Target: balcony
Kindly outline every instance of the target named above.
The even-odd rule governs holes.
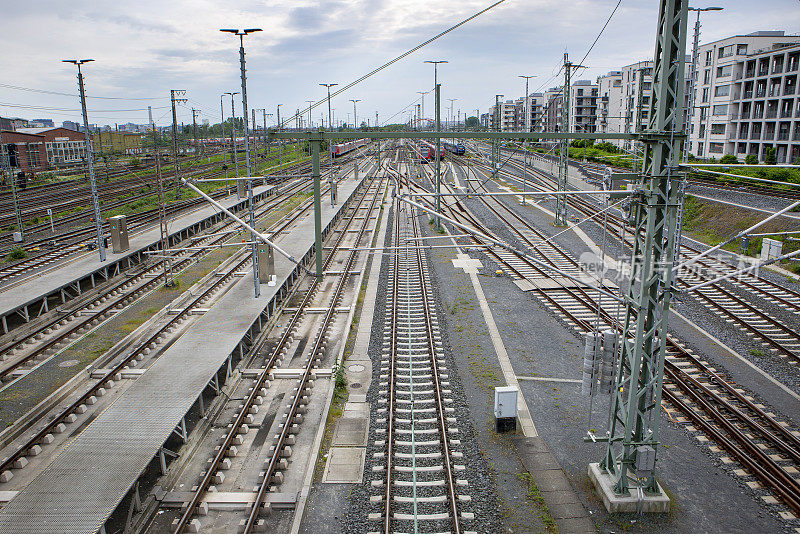
[[[743,92],[743,99],[752,99],[754,94],[753,90],[748,90]]]
[[[777,140],[780,141],[788,141],[789,139],[789,132],[779,132],[777,136]]]
[[[765,118],[768,119],[772,118],[776,118],[778,113],[777,110],[768,110],[765,115]]]
[[[768,76],[769,74],[769,73],[768,69],[760,69],[758,72],[757,76],[761,77],[764,76]]]
[[[791,109],[786,109],[788,110],[782,110],[780,115],[782,119],[783,118],[791,118],[793,114]]]
[[[793,141],[800,141],[800,131],[795,131],[792,138]]]
[[[753,132],[752,134],[751,132],[750,139],[753,140],[757,140],[761,139],[761,133],[759,132]]]
[[[753,119],[761,119],[763,116],[763,110],[754,110],[752,116]]]
[[[777,65],[775,65],[772,70],[772,74],[779,74],[783,72],[783,65],[781,64]]]
[[[746,71],[745,76],[747,78],[751,78],[755,76],[755,70],[753,69]]]
[[[740,118],[743,119],[749,119],[750,115],[750,110],[745,110],[747,111],[742,111],[740,114]]]
[[[793,86],[789,86],[785,87],[783,94],[786,96],[790,96],[795,94],[796,90],[796,86],[792,85]]]

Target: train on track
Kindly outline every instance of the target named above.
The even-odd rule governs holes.
[[[415,152],[420,162],[424,162],[435,161],[437,158],[436,150],[436,146],[426,141],[420,141],[418,145],[412,145]],[[442,154],[444,149],[440,149],[439,158]]]
[[[462,143],[458,141],[444,140],[442,144],[444,151],[452,153],[456,155],[465,155],[465,147]]]
[[[366,139],[361,139],[339,144],[333,145],[331,149],[331,153],[332,157],[338,157],[355,150],[367,144],[368,140]]]

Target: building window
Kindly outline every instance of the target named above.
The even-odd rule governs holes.
[[[715,96],[718,97],[729,96],[730,92],[730,85],[720,85],[722,86],[717,86],[715,89]]]
[[[704,84],[706,85],[710,83],[710,74],[711,70],[710,69],[706,69],[704,72],[704,76],[703,83]]]
[[[716,75],[718,78],[723,77],[727,77],[731,76],[732,71],[732,67],[731,65],[727,65],[725,66],[717,67],[717,71]]]
[[[747,44],[738,44],[737,47],[737,55],[747,55],[747,48],[748,48]]]
[[[709,146],[709,153],[722,153],[724,147],[723,143],[710,143]]]
[[[718,123],[720,124],[712,124],[710,133],[713,135],[716,135],[725,134],[726,124],[722,123]]]
[[[709,88],[703,88],[702,93],[702,97],[701,101],[702,103],[706,103],[708,102],[709,94]]]
[[[724,105],[715,105],[713,106],[712,115],[716,116],[720,116],[727,115],[728,109],[728,105],[726,104],[722,104]]]
[[[706,53],[705,62],[705,66],[711,66],[712,62],[712,51],[707,51]]]
[[[28,143],[26,144],[27,160],[29,169],[35,168],[40,166],[41,164],[39,156],[39,144]]]

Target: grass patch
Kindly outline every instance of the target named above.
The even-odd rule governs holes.
[[[765,358],[768,356],[767,355],[763,350],[757,349],[754,348],[749,351],[752,356],[759,358]]]
[[[536,507],[538,516],[549,533],[558,534],[558,527],[548,508],[540,491],[529,472],[525,472],[517,474],[517,478],[529,486],[526,495],[526,500],[530,502]]]

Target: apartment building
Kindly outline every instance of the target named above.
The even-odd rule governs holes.
[[[519,131],[525,131],[527,126],[530,131],[541,131],[543,100],[543,93],[532,93],[528,95],[526,108],[526,97],[521,97],[515,101],[515,128]],[[528,115],[526,119],[526,110],[527,109]]]
[[[598,77],[597,81],[599,98],[597,108],[597,132],[602,133],[617,133],[623,130],[623,102],[622,71],[611,71],[605,75]]]
[[[578,80],[571,85],[570,93],[569,131],[584,133],[594,133],[596,129],[598,100],[599,96],[599,88],[597,84],[593,83],[589,80]]]
[[[720,157],[727,154],[735,155],[741,160],[751,154],[763,162],[768,150],[775,148],[778,163],[790,163],[800,159],[800,104],[798,100],[798,64],[800,60],[800,36],[794,35],[786,36],[783,31],[761,31],[749,34],[733,36],[703,45],[699,48],[695,94],[695,108],[692,113],[688,151],[699,158]]]
[[[516,126],[516,104],[514,100],[507,100],[499,104],[499,131],[517,131]],[[498,119],[498,115],[494,106],[489,107],[489,127],[493,130],[498,130],[498,126],[494,123]]]

